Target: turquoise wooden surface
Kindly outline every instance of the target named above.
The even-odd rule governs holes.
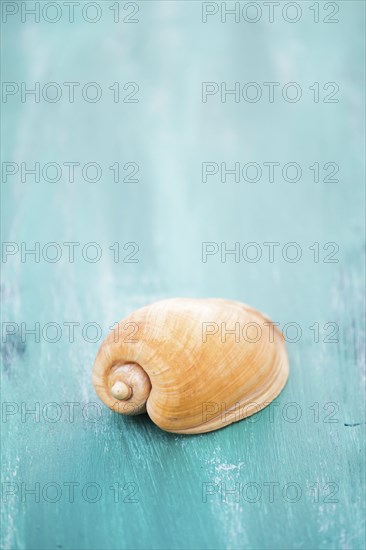
[[[304,14],[296,25],[282,20],[222,24],[218,15],[202,23],[200,2],[139,2],[138,24],[113,23],[112,2],[99,2],[103,17],[95,24],[87,23],[76,10],[75,23],[68,23],[64,10],[59,23],[21,21],[18,13],[3,23],[3,82],[30,83],[98,82],[104,95],[98,103],[88,103],[77,94],[75,102],[22,101],[18,93],[3,103],[3,162],[18,163],[19,173],[2,180],[2,236],[4,242],[34,248],[34,243],[59,243],[63,256],[55,263],[18,253],[3,257],[2,301],[2,548],[7,549],[256,548],[357,549],[365,547],[364,434],[363,230],[363,162],[364,2],[339,2],[338,24],[324,24],[325,3],[319,3],[321,21],[315,24],[309,2],[300,2]],[[91,366],[101,340],[91,342],[96,333],[88,323],[100,324],[104,337],[112,325],[139,306],[169,296],[222,297],[244,301],[269,314],[281,326],[294,322],[303,330],[300,340],[288,345],[291,369],[290,381],[276,403],[251,418],[214,433],[186,437],[162,432],[146,416],[124,419],[101,406],[91,384]],[[227,82],[228,87],[235,82],[260,82],[299,82],[304,94],[299,102],[273,101],[221,103],[218,94],[201,103],[201,82]],[[297,183],[262,176],[259,182],[221,182],[219,175],[201,182],[202,163],[299,162],[304,173]],[[59,182],[21,178],[21,165],[73,162],[98,162],[104,176],[95,184],[84,180],[78,171],[72,183],[64,168]],[[256,263],[215,254],[202,261],[202,242],[226,243],[227,248],[257,242],[264,256]],[[108,87],[115,83],[138,82],[138,103],[115,103]],[[338,103],[313,102],[312,83],[338,82]],[[314,162],[339,164],[338,182],[315,181],[310,167]],[[114,182],[111,164],[138,163],[138,182]],[[83,245],[96,241],[103,251],[100,261],[91,264],[81,256]],[[286,261],[280,253],[287,242],[297,242],[303,254],[297,264]],[[122,261],[133,249],[123,249],[124,243],[138,243],[137,264]],[[323,261],[332,250],[321,248],[330,241],[340,246],[333,264]],[[263,242],[280,242],[273,263]],[[80,242],[70,263],[64,242]],[[121,243],[121,260],[115,263],[111,244]],[[40,341],[23,330],[32,328],[40,323]],[[320,245],[320,262],[314,260],[313,243]],[[73,342],[66,323],[77,323]],[[315,341],[316,322],[320,326],[319,342]]]

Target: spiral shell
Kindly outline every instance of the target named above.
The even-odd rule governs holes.
[[[136,311],[118,324],[118,329],[111,332],[103,342],[96,357],[93,372],[93,383],[100,398],[108,407],[117,412],[128,415],[147,412],[155,424],[165,431],[188,434],[204,433],[221,428],[261,410],[279,394],[286,382],[289,370],[287,354],[283,335],[269,319],[255,310],[241,303],[220,299],[198,299],[177,298],[157,302]]]

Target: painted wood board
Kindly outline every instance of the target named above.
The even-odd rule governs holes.
[[[298,2],[302,15],[296,24],[284,20],[282,3],[271,24],[263,2],[260,21],[221,19],[221,3],[168,1],[135,3],[128,3],[97,2],[101,20],[90,22],[98,13],[77,8],[71,24],[62,2],[60,20],[52,24],[41,14],[39,23],[21,19],[21,7],[2,24],[2,80],[20,85],[3,103],[3,162],[14,163],[3,168],[2,193],[3,276],[2,281],[2,548],[7,549],[130,549],[134,548],[357,549],[365,547],[364,391],[363,144],[364,2]],[[265,312],[286,331],[291,370],[289,382],[275,403],[254,416],[222,430],[199,436],[179,436],[162,432],[145,416],[129,419],[112,413],[98,401],[91,383],[91,367],[101,340],[115,323],[135,309],[154,300],[173,296],[222,297],[243,301]],[[40,83],[40,102],[22,94],[21,83]],[[93,81],[103,90],[99,102],[84,99],[100,88],[83,88]],[[59,90],[44,85],[58,82],[62,95],[59,101],[44,100]],[[69,101],[67,82],[76,82],[74,103]],[[39,182],[25,169],[40,165]],[[254,9],[239,3],[247,18],[255,18]],[[213,83],[210,94],[202,101],[203,83]],[[240,97],[224,94],[239,82]],[[204,24],[202,9],[217,10]],[[273,103],[268,100],[269,82],[275,82]],[[240,162],[239,178],[224,171],[234,168]],[[295,103],[289,99],[300,88],[302,97]],[[275,163],[274,181],[270,181],[269,163]],[[74,182],[69,172],[71,163],[76,162]],[[133,92],[138,102],[122,101]],[[338,102],[324,102],[331,92]],[[25,251],[39,247],[39,257]],[[286,18],[296,17],[290,7]]]

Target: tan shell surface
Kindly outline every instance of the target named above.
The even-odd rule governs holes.
[[[177,298],[157,302],[138,310],[119,323],[119,330],[109,334],[102,344],[96,358],[93,373],[93,382],[98,395],[108,407],[123,414],[139,414],[147,411],[152,420],[163,430],[179,433],[202,433],[221,428],[256,412],[266,406],[280,393],[286,382],[289,370],[288,361],[283,335],[264,315],[241,303],[220,299],[198,299]],[[119,380],[131,387],[131,395],[127,400],[119,401],[112,395],[111,388]]]

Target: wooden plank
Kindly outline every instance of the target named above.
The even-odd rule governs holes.
[[[47,103],[11,97],[3,107],[6,140],[2,161],[19,163],[19,172],[2,183],[4,241],[17,243],[20,251],[3,262],[3,331],[2,354],[2,526],[2,549],[122,549],[142,548],[355,549],[364,548],[364,353],[362,236],[364,191],[362,187],[364,54],[362,50],[364,5],[361,1],[330,3],[340,7],[338,24],[313,23],[309,3],[301,2],[303,14],[299,23],[289,24],[279,15],[272,25],[264,18],[257,24],[221,22],[218,14],[204,24],[201,20],[201,2],[139,2],[139,24],[113,24],[110,2],[101,3],[103,17],[94,25],[78,16],[72,25],[63,17],[57,24],[21,22],[17,15],[3,25],[3,80],[18,82],[99,82],[103,89],[103,100]],[[101,340],[92,342],[99,326],[104,337],[114,323],[144,304],[169,296],[218,296],[244,301],[269,314],[282,328],[289,323],[288,338],[294,339],[296,326],[303,332],[297,342],[288,342],[291,370],[289,382],[275,403],[257,415],[214,433],[197,436],[179,436],[162,432],[147,417],[123,418],[101,406],[91,384],[91,367]],[[221,103],[219,95],[201,103],[201,87],[203,82],[258,82],[264,92],[263,82],[300,82],[303,92],[300,102],[273,101]],[[258,163],[264,172],[259,182],[220,182],[220,174],[201,181],[202,162]],[[56,162],[63,168],[60,182],[21,180],[20,164]],[[264,162],[299,163],[303,172],[299,182],[267,181]],[[84,181],[78,168],[74,182],[70,182],[63,162],[97,162],[104,171],[99,182]],[[117,82],[138,82],[140,103],[114,103],[109,86]],[[338,82],[338,103],[313,103],[312,83]],[[137,162],[139,183],[114,182],[111,164]],[[338,182],[314,182],[313,162],[339,164]],[[286,243],[297,242],[303,256],[294,263],[283,257]],[[99,244],[103,256],[95,264],[85,259],[91,241]],[[55,264],[44,259],[56,250],[42,247],[51,241],[60,244],[61,258]],[[40,262],[21,254],[21,242],[30,249],[40,242]],[[218,252],[202,262],[202,242],[217,242]],[[122,261],[134,248],[122,248],[129,242],[138,243],[137,264]],[[263,255],[256,263],[247,260],[256,250],[244,245],[253,242]],[[273,263],[269,261],[267,242],[278,242]],[[67,242],[77,242],[74,262],[69,262]],[[239,244],[240,260],[221,254]],[[21,335],[39,323],[39,343],[33,334]],[[119,263],[110,247],[121,242]],[[320,2],[320,17],[331,14]],[[69,332],[70,322],[76,324],[73,342]],[[340,246],[338,250],[322,247],[330,242]],[[324,262],[332,251],[337,262]],[[57,342],[50,343],[57,330],[61,331]]]

